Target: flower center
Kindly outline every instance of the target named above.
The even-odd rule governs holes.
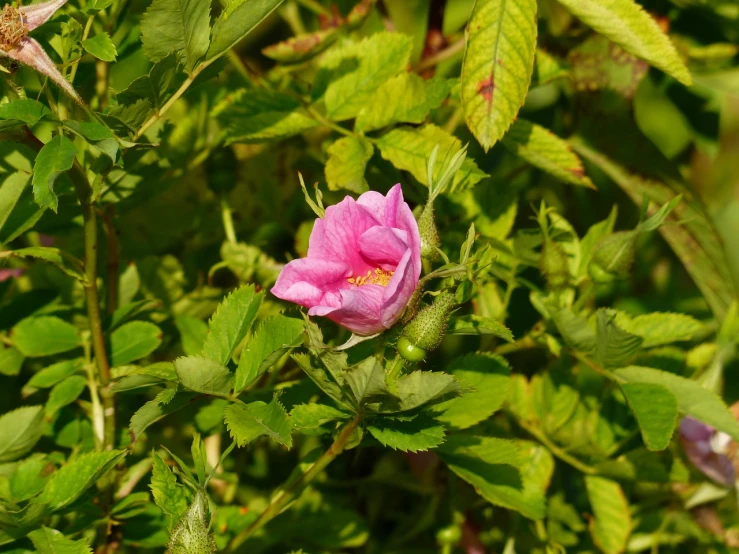
[[[7,3],[3,8],[0,18],[0,49],[7,51],[11,50],[18,46],[21,40],[27,36],[28,30],[24,22],[24,15],[23,11],[16,7]]]
[[[385,271],[379,268],[378,268],[373,271],[368,271],[366,275],[348,278],[348,282],[357,286],[368,284],[375,284],[387,287],[394,273],[393,271]]]

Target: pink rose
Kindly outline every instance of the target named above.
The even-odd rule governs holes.
[[[399,318],[417,287],[421,271],[421,242],[417,223],[409,207],[403,200],[400,184],[391,189],[386,197],[372,191],[362,194],[357,201],[348,196],[339,204],[327,208],[324,219],[317,219],[310,238],[308,256],[288,263],[281,272],[271,292],[277,297],[309,308],[308,315],[324,316],[360,335],[371,335],[391,327]]]

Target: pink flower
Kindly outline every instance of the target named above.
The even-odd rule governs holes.
[[[386,197],[372,191],[362,194],[357,201],[348,196],[339,204],[326,208],[325,219],[317,219],[310,238],[308,256],[288,263],[281,272],[271,292],[277,297],[309,308],[308,315],[325,316],[359,335],[371,335],[391,327],[401,315],[417,286],[421,271],[420,237],[417,223],[409,207],[403,200],[400,184],[391,189]]]
[[[688,458],[696,468],[716,482],[727,487],[733,486],[736,479],[736,472],[731,459],[728,455],[731,438],[725,433],[717,431],[712,427],[686,415],[680,423],[680,437],[683,449]]]

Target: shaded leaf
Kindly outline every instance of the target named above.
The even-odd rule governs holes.
[[[452,317],[449,321],[447,331],[448,334],[462,335],[492,335],[501,338],[507,342],[513,342],[514,338],[512,332],[500,322],[492,318],[483,316],[473,315],[464,315],[466,316]]]
[[[200,319],[190,316],[183,315],[175,317],[175,324],[181,337],[182,347],[187,356],[197,355],[202,352],[204,343],[208,332],[208,327],[207,323]]]
[[[42,406],[26,406],[6,413],[0,416],[0,463],[8,462],[21,457],[32,449],[43,433],[44,429],[44,412]]]
[[[189,356],[176,359],[174,365],[177,375],[182,386],[193,391],[211,395],[229,397],[233,389],[233,376],[226,367],[210,359],[198,356]]]
[[[406,418],[383,417],[374,419],[367,428],[372,435],[384,446],[405,452],[412,452],[425,451],[436,447],[443,443],[445,438],[445,427],[430,417],[423,414],[410,419]]]
[[[207,52],[206,59],[210,60],[221,55],[234,46],[281,4],[283,0],[231,0],[213,25],[211,42]]]
[[[87,283],[87,278],[85,274],[82,262],[71,254],[57,248],[47,247],[30,247],[11,251],[1,252],[0,257],[12,257],[38,259],[53,264],[66,274],[77,279],[83,283]]]
[[[302,429],[315,428],[332,421],[349,418],[350,414],[337,409],[327,404],[315,403],[309,404],[299,404],[294,406],[290,413],[290,417],[293,427],[297,429]]]
[[[63,407],[68,405],[77,400],[86,387],[86,381],[84,377],[78,375],[74,375],[67,378],[53,387],[51,391],[45,408],[47,416],[50,416]]]
[[[622,330],[614,321],[614,316],[608,314],[607,310],[598,310],[597,315],[596,348],[595,353],[596,359],[601,366],[608,368],[623,366],[636,353],[643,343],[642,338]]]
[[[162,338],[162,331],[153,323],[142,321],[133,321],[123,325],[115,330],[110,336],[111,348],[111,362],[113,366],[124,365],[147,356],[160,346]]]
[[[621,388],[638,423],[645,444],[649,450],[664,450],[669,444],[677,422],[678,406],[675,396],[662,386],[648,383],[622,383]]]
[[[267,435],[273,440],[289,448],[293,447],[291,437],[292,425],[289,417],[279,400],[275,397],[269,404],[259,401],[244,405],[240,404],[231,404],[224,410],[224,420],[232,436],[240,447],[263,435]]]
[[[50,208],[56,212],[58,208],[58,198],[54,191],[54,185],[58,177],[64,172],[72,168],[76,153],[76,148],[73,142],[62,135],[57,135],[43,146],[36,157],[34,165],[32,181],[35,201],[41,208]]]
[[[163,511],[168,516],[169,526],[170,531],[174,525],[182,516],[187,511],[188,505],[188,492],[185,486],[178,483],[176,477],[168,466],[156,452],[152,452],[152,457],[153,463],[151,481],[149,486],[151,490],[155,502]]]

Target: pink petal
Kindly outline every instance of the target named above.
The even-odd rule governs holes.
[[[398,265],[390,282],[384,291],[382,306],[382,314],[381,318],[383,326],[387,328],[391,327],[399,319],[413,294],[418,283],[418,278],[413,276],[415,269],[411,260],[412,252],[407,249],[405,254]]]
[[[379,223],[368,210],[361,206],[351,197],[347,197],[341,202],[326,209],[325,218],[316,220],[309,242],[308,257],[342,262],[348,265],[352,270],[354,275],[362,275],[375,268],[366,263],[361,255],[359,247],[359,238],[370,228],[375,226]]]
[[[341,290],[341,307],[333,310],[327,310],[323,309],[311,310],[310,315],[320,315],[325,316],[355,333],[361,335],[371,335],[385,330],[381,320],[381,310],[385,288],[379,285],[369,284],[358,287]]]
[[[56,11],[62,7],[69,0],[47,0],[46,2],[42,2],[21,8],[24,15],[24,21],[30,32],[46,22],[54,15]]]
[[[680,423],[680,433],[682,437],[692,442],[703,441],[709,442],[714,431],[712,427],[689,416],[685,416]]]
[[[713,480],[722,485],[729,487],[733,487],[736,480],[736,473],[733,465],[727,456],[710,451],[707,453],[700,443],[692,443],[682,438],[683,449],[691,463],[700,471]]]
[[[40,73],[48,77],[67,93],[71,97],[78,102],[82,103],[82,99],[78,95],[72,86],[61,74],[54,63],[49,57],[39,43],[30,37],[26,37],[21,41],[17,47],[7,52],[0,51],[0,52],[8,57],[33,68]]]
[[[380,266],[385,270],[389,270],[394,271],[397,266],[404,255],[409,249],[407,242],[407,232],[397,229],[381,226],[375,226],[366,231],[359,239],[359,246],[361,254],[370,265]]]
[[[340,297],[338,293],[339,288],[352,286],[346,281],[351,275],[351,270],[345,263],[307,258],[302,258],[290,262],[284,267],[271,291],[278,298],[310,308],[324,304],[330,306],[339,307]]]

